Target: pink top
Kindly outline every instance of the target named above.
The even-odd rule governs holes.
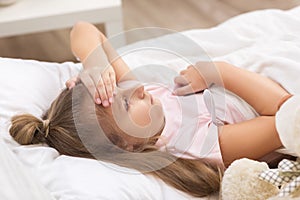
[[[211,113],[207,107],[203,93],[180,97],[172,94],[173,89],[168,88],[160,85],[152,85],[146,87],[148,92],[153,95],[153,97],[160,99],[164,111],[166,123],[160,138],[156,144],[161,150],[166,150],[179,157],[192,158],[199,158],[204,157],[214,159],[222,164],[222,157],[219,145],[217,128],[212,117]],[[254,110],[246,106],[245,102],[240,102],[241,99],[231,93],[224,95],[223,91],[223,97],[226,96],[225,104],[221,102],[222,106],[216,104],[215,108],[218,115],[225,116],[224,118],[217,116],[218,120],[224,122],[231,124],[240,122],[253,118],[258,115]],[[213,96],[218,95],[217,92],[212,91]]]

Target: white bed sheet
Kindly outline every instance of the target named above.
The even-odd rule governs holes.
[[[55,150],[41,145],[27,146],[19,146],[12,141],[8,134],[9,117],[19,112],[30,112],[36,115],[41,115],[55,97],[64,86],[64,82],[71,76],[79,70],[80,65],[69,63],[58,64],[33,61],[0,58],[0,85],[1,89],[0,100],[0,130],[5,140],[6,144],[15,154],[18,159],[33,172],[45,188],[57,199],[65,200],[70,199],[174,199],[193,199],[155,179],[138,174],[121,173],[111,169],[109,165],[92,160],[63,156],[59,156]],[[289,11],[271,10],[257,11],[236,17],[214,28],[208,29],[187,31],[183,33],[186,37],[190,38],[202,47],[213,60],[224,60],[236,65],[268,76],[277,81],[292,93],[300,93],[300,79],[296,78],[300,75],[300,7]],[[155,51],[140,51],[134,54],[130,54],[124,57],[125,61],[134,68],[142,65],[155,63],[169,66],[177,70],[184,68],[188,63],[184,62],[176,57],[163,57]],[[174,45],[173,35],[134,44],[130,48],[163,42],[165,46]],[[193,48],[184,48],[179,52],[184,56],[197,60],[198,58]],[[180,44],[177,40],[178,48],[184,47],[184,43]],[[215,196],[202,199],[218,199]],[[5,185],[6,188],[8,192],[10,185]]]

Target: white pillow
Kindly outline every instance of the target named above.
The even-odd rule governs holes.
[[[68,62],[63,64],[42,62],[32,60],[28,60],[4,58],[0,58],[0,106],[1,110],[0,115],[0,128],[8,129],[10,122],[10,117],[17,114],[26,113],[30,113],[36,116],[41,116],[64,87],[65,82],[70,77],[78,73],[80,69],[80,65]],[[11,138],[7,133],[4,137]]]
[[[109,199],[129,199],[191,199],[191,197],[167,185],[160,180],[142,174],[132,169],[125,169],[114,165],[93,160],[59,155],[55,149],[41,145],[20,146],[13,141],[9,134],[10,117],[16,114],[25,113],[30,113],[36,116],[40,116],[47,110],[51,103],[65,86],[65,82],[74,75],[81,69],[81,65],[69,62],[61,64],[19,59],[0,58],[0,110],[1,108],[0,117],[1,134],[4,135],[6,143],[14,152],[24,165],[28,166],[39,178],[42,183],[56,199],[64,200]]]

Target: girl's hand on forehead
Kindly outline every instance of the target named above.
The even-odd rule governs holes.
[[[107,107],[112,103],[113,99],[113,93],[116,87],[116,82],[115,73],[112,67],[108,67],[104,70],[100,68],[94,67],[95,68],[86,69],[78,75],[71,78],[65,83],[66,87],[69,89],[73,88],[75,85],[81,81],[88,89],[91,95],[94,96],[94,100],[96,104],[101,104],[101,102],[103,106]]]
[[[113,93],[116,87],[116,77],[115,72],[111,65],[110,65],[105,68],[94,67],[92,68],[86,69],[82,72],[80,74],[80,78],[83,83],[88,89],[90,93],[94,98],[96,104],[101,104],[105,107],[108,107],[113,101]]]
[[[207,88],[206,82],[205,81],[199,70],[194,66],[190,65],[185,70],[181,71],[179,76],[175,77],[174,81],[176,85],[176,87],[173,92],[173,94],[180,96],[191,94],[202,91]]]

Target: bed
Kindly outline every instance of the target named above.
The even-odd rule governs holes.
[[[0,184],[1,188],[0,199],[27,199],[92,200],[105,199],[109,200],[130,199],[147,199],[151,200],[172,199],[218,199],[218,194],[203,198],[194,198],[175,189],[170,187],[158,179],[143,175],[131,169],[121,170],[115,170],[118,166],[94,160],[59,155],[57,151],[45,145],[20,146],[9,136],[10,117],[16,114],[29,112],[39,117],[49,106],[51,102],[65,86],[65,81],[81,70],[81,64],[71,62],[55,63],[20,59],[0,58],[0,149]],[[273,9],[251,12],[233,18],[214,28],[189,30],[181,33],[185,39],[192,41],[196,46],[191,45],[187,48],[186,43],[180,41],[175,34],[171,34],[157,38],[142,41],[120,48],[119,52],[124,55],[124,60],[133,68],[137,68],[142,65],[159,65],[166,66],[177,72],[191,62],[201,59],[223,60],[244,68],[260,73],[275,80],[292,93],[300,93],[300,38],[300,6],[291,10],[285,11]],[[123,53],[133,48],[138,48],[147,46],[156,47],[155,45],[176,48],[181,56],[162,56],[161,51],[143,50],[128,54]],[[195,52],[199,46],[206,52],[205,59]],[[155,76],[156,80],[163,77]]]

